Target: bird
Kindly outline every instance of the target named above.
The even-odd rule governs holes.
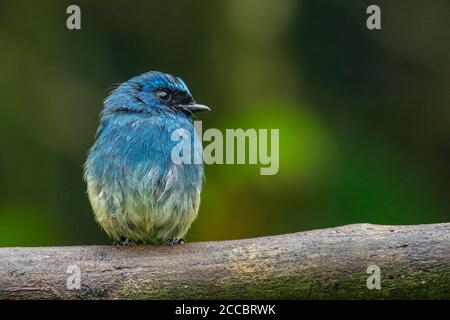
[[[104,101],[95,142],[88,152],[87,159],[84,165],[84,179],[87,185],[87,192],[95,219],[113,242],[120,245],[143,244],[175,244],[184,243],[184,237],[198,213],[204,173],[203,161],[179,163],[173,160],[172,153],[173,148],[180,143],[187,148],[181,150],[191,150],[192,155],[202,155],[203,151],[201,142],[194,128],[193,120],[196,113],[211,110],[207,106],[196,103],[185,82],[179,77],[157,71],[149,71],[126,81],[117,86]],[[192,139],[173,140],[172,133],[177,130],[184,130]]]

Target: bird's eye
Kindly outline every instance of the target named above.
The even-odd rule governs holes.
[[[162,90],[157,92],[157,95],[160,100],[167,101],[169,100],[171,95],[170,94],[170,93],[164,90]]]

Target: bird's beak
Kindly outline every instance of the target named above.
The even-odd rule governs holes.
[[[206,111],[211,111],[211,109],[207,106],[199,104],[190,104],[188,105],[183,105],[183,108],[188,110],[193,113],[196,113]]]

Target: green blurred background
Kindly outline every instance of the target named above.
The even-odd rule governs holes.
[[[450,221],[450,2],[445,0],[421,1],[297,1],[293,0],[171,1],[22,1],[2,0],[0,6],[0,246],[88,244],[110,243],[93,219],[82,178],[82,165],[93,142],[103,99],[114,85],[149,70],[158,70],[179,75],[187,82],[197,101],[212,106],[213,112],[201,115],[204,128],[280,128],[280,172],[274,176],[259,176],[259,165],[211,165],[206,168],[206,179],[199,216],[187,237],[188,241],[232,239],[285,233],[362,222],[385,224],[414,224]],[[66,27],[66,9],[69,4],[79,4],[82,14],[82,30],[69,32]],[[382,9],[382,31],[369,31],[366,27],[366,7],[377,3]]]

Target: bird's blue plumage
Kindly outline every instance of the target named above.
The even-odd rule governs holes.
[[[192,139],[181,140],[182,144],[190,144],[191,158],[195,153],[202,155],[202,147],[199,139],[194,139],[195,132],[190,115],[194,112],[205,109],[195,103],[185,83],[179,78],[158,72],[149,72],[123,83],[105,99],[96,141],[89,153],[85,166],[85,177],[88,187],[88,193],[96,220],[113,240],[129,239],[136,242],[155,243],[164,243],[184,236],[197,214],[199,208],[203,174],[203,165],[194,163],[174,163],[171,156],[173,149],[180,141],[172,141],[172,133],[178,129],[184,129]]]

